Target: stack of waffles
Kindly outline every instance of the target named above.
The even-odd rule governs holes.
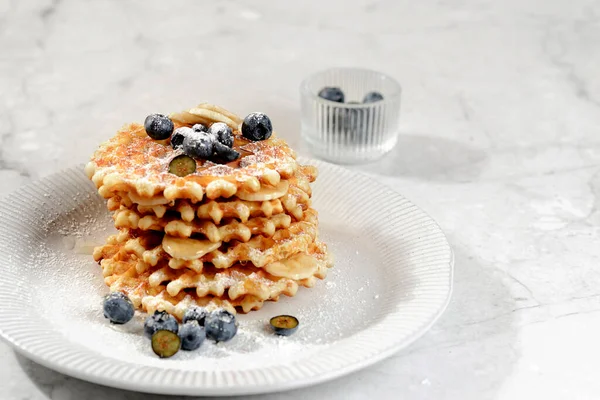
[[[111,290],[124,292],[139,309],[151,313],[161,309],[181,319],[186,309],[192,305],[246,312],[260,309],[266,300],[277,301],[281,295],[294,296],[300,286],[313,287],[317,278],[323,279],[331,265],[326,246],[318,240],[317,212],[311,207],[311,184],[317,177],[316,167],[299,165],[294,151],[274,134],[267,140],[256,142],[245,140],[240,133],[240,118],[216,106],[203,104],[185,112],[169,115],[176,127],[224,122],[234,130],[234,149],[241,153],[240,159],[224,165],[197,159],[197,171],[182,178],[168,172],[169,161],[181,153],[169,146],[169,141],[155,141],[147,136],[143,125],[131,124],[124,127],[112,138],[100,146],[86,167],[86,173],[106,200],[119,233],[109,237],[104,245],[94,249],[94,259],[100,263],[105,282]]]

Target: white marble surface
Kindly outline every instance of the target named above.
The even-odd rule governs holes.
[[[405,86],[401,141],[392,155],[366,169],[428,211],[446,231],[456,252],[456,280],[454,297],[445,315],[426,335],[407,350],[361,372],[322,385],[261,398],[394,399],[600,399],[600,244],[600,4],[597,0],[313,1],[294,2],[272,1],[150,1],[0,0],[0,194],[6,194],[31,180],[85,160],[98,143],[126,121],[142,119],[149,112],[178,110],[205,99],[242,113],[260,109],[270,114],[279,132],[298,146],[298,86],[302,77],[315,70],[336,65],[361,66],[389,72]],[[92,399],[135,400],[160,398],[98,386],[58,374],[21,357],[0,343],[0,399]]]

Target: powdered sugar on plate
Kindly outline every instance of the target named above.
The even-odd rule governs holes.
[[[203,369],[221,369],[242,368],[279,364],[310,356],[369,323],[373,316],[364,304],[368,296],[362,294],[371,280],[379,278],[360,267],[367,265],[367,260],[356,259],[355,251],[348,252],[348,246],[361,249],[361,254],[369,255],[368,245],[361,245],[358,234],[322,223],[321,235],[336,256],[336,265],[331,269],[328,277],[311,289],[300,288],[295,298],[283,298],[277,303],[267,302],[261,310],[245,315],[238,314],[238,333],[231,341],[215,344],[207,339],[199,350],[191,352],[182,351],[168,360],[158,359],[152,352],[149,341],[143,334],[144,313],[137,312],[133,320],[122,326],[111,325],[102,315],[102,298],[108,291],[103,281],[100,267],[91,258],[90,249],[102,243],[106,237],[114,231],[110,217],[101,201],[93,199],[83,206],[45,222],[42,231],[46,234],[31,257],[31,264],[34,268],[36,295],[40,314],[52,325],[74,343],[116,358],[155,365],[175,364],[180,368]],[[269,318],[280,314],[292,314],[300,320],[299,330],[290,337],[276,336],[268,325]]]
[[[314,161],[322,171],[314,187],[314,206],[320,214],[320,239],[327,243],[336,261],[328,277],[310,289],[300,288],[294,298],[282,297],[278,303],[267,302],[261,310],[238,316],[239,332],[231,341],[217,344],[206,341],[198,351],[177,353],[173,358],[162,360],[152,353],[148,339],[142,333],[144,316],[139,314],[125,326],[113,326],[102,316],[102,300],[107,291],[100,268],[88,253],[92,246],[102,243],[114,230],[102,199],[97,196],[96,189],[78,169],[64,170],[20,190],[13,196],[0,202],[0,217],[5,229],[0,231],[0,295],[4,313],[0,321],[0,335],[21,352],[46,360],[48,365],[85,379],[131,389],[174,394],[236,394],[287,389],[335,377],[365,366],[405,346],[429,328],[446,305],[451,288],[452,254],[443,235],[435,223],[409,202],[373,181],[349,171]],[[298,331],[290,337],[276,337],[266,324],[270,318],[282,314],[294,315],[301,322]],[[356,195],[356,187],[370,193],[370,207],[364,207],[364,198]]]

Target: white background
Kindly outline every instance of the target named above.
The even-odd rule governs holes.
[[[207,99],[242,115],[259,109],[269,114],[278,132],[303,152],[299,137],[299,83],[308,73],[331,66],[356,66],[376,69],[396,77],[404,87],[401,137],[397,149],[379,163],[358,169],[372,173],[431,214],[447,233],[456,253],[456,286],[448,311],[431,331],[407,350],[362,372],[307,389],[261,397],[269,399],[534,399],[600,399],[600,249],[600,2],[592,0],[422,1],[150,1],[0,0],[0,194],[6,194],[31,180],[87,159],[96,146],[127,121],[141,121],[148,113],[178,111]],[[71,399],[154,400],[161,397],[110,389],[69,378],[28,361],[0,343],[0,399]]]

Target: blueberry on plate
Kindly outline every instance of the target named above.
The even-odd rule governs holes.
[[[319,91],[318,96],[327,100],[340,103],[344,103],[344,101],[345,97],[343,92],[340,88],[336,87],[324,87]]]
[[[201,124],[196,124],[192,126],[193,131],[198,132],[207,132],[208,130],[208,129],[205,125]]]
[[[207,310],[203,307],[197,306],[190,306],[185,312],[182,321],[184,324],[190,321],[197,321],[200,326],[204,326],[205,319],[208,314]]]
[[[212,124],[208,131],[209,133],[213,134],[220,143],[230,148],[232,147],[234,142],[234,138],[232,130],[227,124],[219,122]]]
[[[267,115],[263,113],[259,112],[255,112],[248,115],[244,120],[242,126],[242,135],[246,138],[253,141],[259,141],[268,139],[271,135],[273,130],[271,121]]]
[[[171,146],[175,149],[181,148],[183,146],[183,142],[185,138],[186,137],[192,134],[193,134],[194,130],[192,128],[186,127],[180,127],[175,130],[172,135],[170,140]]]
[[[204,328],[200,326],[196,320],[193,320],[183,324],[179,330],[178,335],[181,341],[181,349],[183,350],[190,351],[198,349],[201,345],[206,337]]]
[[[290,315],[280,315],[274,317],[270,319],[270,324],[275,334],[283,336],[288,336],[294,333],[297,329],[299,325],[299,322],[297,318]]]
[[[125,324],[133,318],[134,314],[134,310],[132,302],[127,296],[120,292],[113,292],[105,297],[103,305],[104,316],[109,319],[112,324]]]
[[[224,161],[229,162],[233,161],[237,159],[241,156],[239,152],[217,141],[213,143],[215,152],[219,159]]]
[[[165,330],[177,333],[179,329],[179,325],[176,319],[171,315],[164,311],[155,311],[155,313],[147,318],[144,324],[144,333],[147,337],[151,338],[157,331],[161,330]]]
[[[182,154],[172,159],[169,165],[168,172],[181,177],[183,177],[193,173],[196,171],[196,160],[195,160],[187,155]]]
[[[164,140],[170,137],[172,133],[174,128],[174,124],[167,116],[160,114],[152,114],[146,117],[144,124],[145,129],[148,136],[155,140]]]
[[[236,335],[237,331],[236,319],[234,315],[224,309],[220,309],[213,312],[208,315],[205,320],[205,329],[206,337],[218,343],[230,340]]]
[[[185,137],[183,143],[183,149],[184,153],[191,157],[198,159],[206,159],[210,158],[213,154],[214,146],[214,138],[210,135],[204,132],[194,132],[194,133]]]
[[[374,91],[373,91],[366,94],[363,99],[363,103],[372,103],[380,101],[384,99],[383,95],[381,93]]]
[[[157,330],[151,337],[151,343],[152,349],[156,355],[157,355],[161,358],[168,358],[172,356],[178,352],[181,347],[181,341],[178,335],[172,331],[166,330]]]

